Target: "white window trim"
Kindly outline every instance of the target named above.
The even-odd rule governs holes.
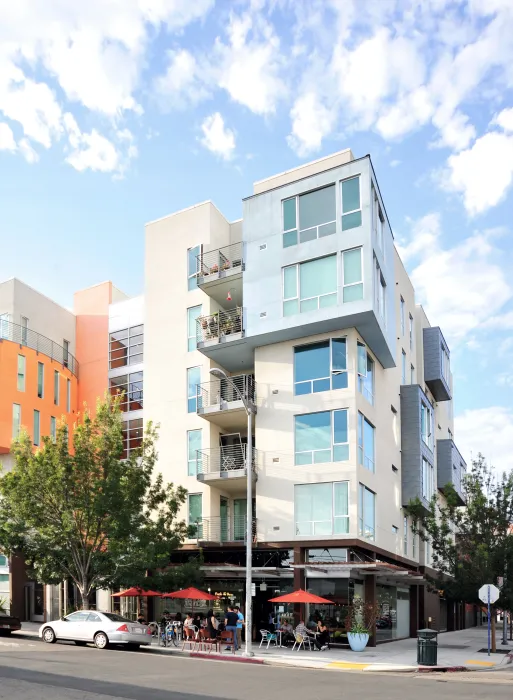
[[[323,393],[321,392],[313,392],[313,382],[315,381],[330,380],[330,386],[329,391],[337,391],[341,389],[334,389],[332,385],[333,383],[333,374],[348,374],[347,363],[347,336],[342,336],[340,337],[331,337],[328,339],[300,345],[294,347],[294,364],[295,362],[295,350],[298,348],[303,348],[312,345],[316,345],[326,341],[329,342],[330,367],[329,376],[319,377],[309,380],[305,380],[298,382],[294,381],[294,396],[295,394],[296,386],[310,383],[310,394],[315,393]],[[334,370],[333,365],[333,340],[338,341],[345,340],[346,370]],[[302,395],[309,395],[307,394],[299,394]]]
[[[198,429],[187,430],[187,443],[186,447],[187,451],[187,466],[188,464],[187,472],[188,476],[196,476],[198,473],[198,450],[193,450],[195,456],[191,458],[189,448],[190,450],[190,444],[189,437],[191,433],[199,432],[201,435],[201,444],[202,442],[202,428]],[[191,472],[190,467],[191,463],[195,464],[193,472]]]
[[[297,300],[298,304],[298,309],[296,313],[310,313],[308,312],[319,310],[320,308],[319,300],[324,297],[336,295],[338,300],[338,275],[337,254],[330,254],[319,258],[315,258],[290,265],[286,266],[282,268],[282,310],[284,302]],[[336,286],[334,291],[315,296],[302,298],[301,296],[300,281],[300,273],[299,275],[300,266],[312,262],[325,258],[332,258],[335,257],[336,282]],[[285,269],[296,267],[296,296],[285,298]],[[301,303],[312,300],[313,299],[317,299],[317,309],[311,309],[306,312],[301,310]]]
[[[349,249],[342,251],[342,261],[341,259],[342,267],[341,273],[342,279],[342,303],[353,303],[351,302],[344,302],[344,289],[359,285],[362,285],[362,299],[366,298],[365,297],[365,284],[364,280],[363,259],[363,246],[357,246],[357,247]],[[344,254],[354,251],[355,250],[360,250],[360,281],[347,284],[345,284],[344,265]]]
[[[340,480],[342,481],[324,482],[314,482],[306,484],[295,484],[295,486],[304,486],[308,487],[317,486],[323,484],[331,484],[331,499],[332,503],[331,516],[331,520],[310,520],[298,521],[296,515],[296,509],[295,507],[296,495],[294,491],[294,524],[296,537],[318,537],[338,535],[349,534],[350,530],[350,480]],[[335,516],[335,484],[347,484],[347,506],[348,514],[345,516]],[[315,533],[315,524],[331,523],[331,533],[324,535]],[[335,533],[335,520],[347,520],[347,533]],[[312,534],[304,535],[299,534],[298,524],[307,524],[308,522],[311,526]]]
[[[374,400],[375,396],[374,392],[375,386],[375,371],[373,371],[372,378],[372,389],[371,392],[364,382],[368,376],[367,364],[369,359],[371,360],[375,368],[376,364],[375,360],[369,352],[369,350],[366,344],[359,340],[357,342],[357,365],[356,365],[358,380],[358,392],[372,405],[374,405]],[[360,347],[365,349],[365,357],[366,361],[365,374],[363,374],[359,371],[358,356],[358,348]]]
[[[188,291],[192,291],[192,289],[189,289],[189,280],[193,277],[197,279],[199,275],[200,269],[201,269],[198,263],[197,258],[199,256],[202,257],[203,251],[201,242],[192,246],[187,249],[187,281]],[[196,272],[192,274],[189,273],[189,252],[195,249],[195,248],[199,248],[198,255],[194,257],[196,257]]]
[[[340,182],[341,212],[341,218],[348,215],[358,212],[362,212],[362,203],[361,180],[361,174],[342,179]],[[343,183],[347,182],[356,179],[360,182],[358,187],[359,191],[359,207],[350,211],[344,212],[343,209]]]
[[[300,196],[296,195],[291,197],[287,197],[281,201],[281,228],[283,234],[288,233],[293,231],[297,231],[298,235],[298,243],[299,241],[299,197]],[[296,228],[284,229],[284,203],[292,199],[296,200],[295,201],[296,219]]]
[[[376,493],[360,482],[359,485],[359,501],[359,511],[358,518],[359,524],[358,533],[359,537],[370,540],[375,541],[376,537]],[[365,531],[366,520],[365,513],[366,515],[365,506],[365,491],[368,491],[373,494],[374,498],[373,500],[374,510],[373,518],[374,526],[372,529],[372,533],[370,536],[366,536]]]
[[[313,466],[316,464],[324,464],[334,462],[334,448],[337,447],[347,446],[349,453],[349,408],[339,408],[339,409],[320,411],[298,414],[294,414],[294,466],[302,467],[307,466]],[[330,429],[331,443],[330,447],[323,448],[315,450],[308,450],[298,451],[296,448],[296,418],[299,418],[303,416],[316,414],[317,413],[330,413]],[[334,434],[335,429],[334,426],[335,421],[334,414],[337,412],[346,412],[346,421],[348,428],[348,436],[347,442],[334,442],[335,437]],[[331,452],[331,460],[328,462],[320,462],[316,463],[314,460],[314,453],[319,452],[325,452],[329,449]],[[311,458],[312,460],[310,464],[296,464],[296,455],[301,455],[303,454],[311,454]],[[341,460],[345,462],[349,460]]]
[[[401,294],[400,299],[400,317],[401,335],[404,336],[405,334],[405,301]]]
[[[360,443],[360,435],[358,434],[358,442],[359,464],[373,473],[375,473],[376,459],[376,428],[365,416],[360,410],[358,413],[358,418],[357,433],[360,432],[360,418],[361,420],[361,446]],[[373,459],[369,460],[365,453],[365,436],[364,425],[365,421],[374,430],[373,449]],[[366,460],[372,464],[372,469],[366,464]],[[361,462],[360,459],[360,454],[361,456]]]

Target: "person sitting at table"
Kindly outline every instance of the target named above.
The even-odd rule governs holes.
[[[145,625],[147,625],[147,623],[143,615],[141,614],[139,614],[137,618],[137,622],[140,624]]]
[[[169,611],[165,610],[164,611],[161,620],[160,625],[165,628],[170,621],[170,615]]]
[[[315,645],[319,650],[323,651],[329,648],[329,631],[326,625],[323,620],[319,620],[317,624],[317,633],[313,641]]]
[[[314,635],[306,626],[304,622],[304,620],[301,620],[299,624],[296,628],[295,631],[295,635],[300,635],[304,638],[310,638],[314,636]]]
[[[208,633],[209,639],[216,639],[218,635],[218,624],[219,624],[217,619],[214,614],[212,609],[207,612],[207,624],[206,628]]]
[[[286,620],[279,626],[282,633],[281,643],[284,644],[291,640],[293,642],[295,641],[294,634],[294,630],[291,624]]]
[[[187,613],[186,620],[185,618],[184,624],[184,628],[187,629],[194,629],[194,620],[192,614],[193,613]]]

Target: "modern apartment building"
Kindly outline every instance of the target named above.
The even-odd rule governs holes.
[[[413,533],[407,507],[413,497],[427,505],[432,494],[452,483],[465,501],[460,481],[466,466],[454,443],[450,352],[440,328],[431,327],[399,257],[370,157],[355,159],[349,149],[256,183],[252,194],[243,201],[243,219],[230,223],[211,202],[204,202],[146,225],[144,417],[160,423],[159,468],[167,479],[184,485],[189,493],[184,515],[196,529],[196,536],[175,559],[187,559],[201,547],[211,591],[244,601],[244,552],[246,496],[247,417],[241,395],[254,410],[252,428],[254,621],[267,620],[270,593],[302,587],[338,603],[329,613],[335,619],[355,594],[380,605],[383,617],[372,641],[406,637],[429,622],[441,629],[464,627],[464,607],[443,601],[443,592],[431,591],[424,580],[432,562],[429,547]],[[230,379],[215,378],[209,370],[220,367]]]

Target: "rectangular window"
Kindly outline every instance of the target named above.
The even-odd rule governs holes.
[[[33,417],[33,444],[37,447],[40,443],[40,413],[38,410],[34,410]]]
[[[196,349],[197,341],[197,325],[196,320],[201,316],[202,306],[198,305],[187,309],[188,347],[188,351],[192,351]]]
[[[359,510],[359,536],[366,539],[375,540],[375,493],[360,483],[359,486],[359,502],[358,506]]]
[[[70,379],[67,379],[66,392],[66,411],[69,413],[71,410],[71,383]]]
[[[197,394],[198,390],[197,387],[201,381],[201,368],[198,366],[187,369],[187,381],[188,413],[195,413],[197,410]]]
[[[196,476],[198,471],[197,467],[198,463],[198,456],[197,451],[201,450],[202,446],[202,429],[194,430],[187,431],[188,468],[188,476]]]
[[[342,207],[342,231],[361,226],[362,220],[360,189],[360,178],[357,176],[352,178],[342,181],[341,185]]]
[[[424,458],[422,460],[422,495],[425,500],[430,501],[434,494],[434,469],[432,465]]]
[[[400,298],[400,316],[401,332],[401,336],[404,336],[405,332],[405,302],[402,296]]]
[[[392,525],[392,532],[395,536],[396,535],[398,534],[398,530],[397,526]]]
[[[406,384],[406,354],[403,348],[402,352],[401,361],[401,384],[404,385]]]
[[[413,365],[413,363],[410,368],[410,382],[411,384],[415,384],[415,369]]]
[[[59,405],[59,396],[60,382],[59,373],[56,369],[54,372],[54,403],[55,405]]]
[[[37,387],[37,394],[38,398],[44,398],[44,364],[38,361]]]
[[[137,326],[110,333],[109,350],[109,368],[113,369],[131,364],[137,364],[143,362],[144,344],[144,327],[142,324]]]
[[[342,252],[343,264],[343,302],[346,303],[363,299],[363,277],[362,254],[362,247]]]
[[[21,392],[25,392],[26,363],[26,358],[22,355],[18,355],[17,370],[17,390]]]
[[[366,399],[370,404],[374,405],[374,377],[375,373],[374,368],[374,361],[368,352],[366,347],[363,343],[357,342],[357,360],[358,382],[358,390]]]
[[[13,409],[12,432],[12,436],[14,440],[19,436],[21,424],[21,406],[18,404],[13,404]]]
[[[337,255],[332,255],[326,257],[283,268],[283,314],[286,316],[336,305],[337,301]]]
[[[431,564],[431,543],[429,539],[429,537],[425,542],[425,565],[428,566]]]
[[[287,199],[282,202],[283,230],[283,247],[289,247],[297,244],[299,231],[299,242],[301,243],[334,234],[336,230],[336,217],[335,184],[320,189]]]
[[[123,452],[121,456],[122,459],[127,459],[132,451],[140,449],[143,444],[144,435],[143,418],[138,418],[125,421],[123,423]]]
[[[69,361],[69,341],[65,340],[63,340],[63,363],[64,367],[68,367]]]
[[[56,418],[52,416],[50,418],[50,436],[53,442],[57,441],[56,440],[57,426]]]
[[[373,231],[378,245],[384,256],[384,218],[379,203],[377,192],[372,184],[372,217]]]
[[[347,409],[331,411],[295,416],[295,464],[300,466],[320,463],[344,461],[349,460],[348,427],[348,413]]]
[[[9,339],[12,332],[10,329],[11,328],[10,323],[10,317],[8,313],[2,313],[0,316],[0,338],[5,339]]]
[[[363,415],[360,411],[358,414],[358,444],[359,464],[373,472],[375,472],[375,429]]]
[[[194,532],[193,537],[202,538],[202,494],[188,494],[188,523],[190,526],[194,526]]]
[[[23,345],[27,345],[28,339],[28,318],[23,316],[21,318],[21,340]]]
[[[120,410],[124,412],[129,411],[134,411],[143,409],[144,401],[144,387],[143,389],[144,380],[143,371],[138,372],[134,372],[128,375],[121,375],[117,377],[110,378],[109,383],[109,387],[111,396],[116,396],[121,395]]]
[[[409,318],[409,334],[410,350],[413,350],[414,338],[414,323],[412,315],[410,313]]]
[[[441,349],[442,375],[448,385],[450,384],[450,359],[447,351],[442,344]]]
[[[201,254],[201,246],[199,245],[192,248],[188,249],[187,254],[188,285],[188,291],[197,288],[197,276],[200,269],[200,264],[198,258]]]
[[[383,322],[386,323],[386,284],[379,265],[375,258],[375,285],[376,307],[378,316],[382,318]]]
[[[345,337],[338,339],[333,339],[294,348],[294,379],[295,395],[302,395],[337,389],[344,389],[348,387],[346,342]]]
[[[414,523],[412,522],[411,530],[412,546],[412,555],[415,560],[417,554],[416,549],[416,536],[414,528]]]
[[[422,400],[421,405],[421,433],[422,439],[427,446],[433,451],[433,412],[431,407],[428,407]]]
[[[408,556],[408,517],[404,515],[403,522],[403,552],[404,556]]]
[[[295,484],[295,531],[297,536],[349,534],[349,482],[310,484]]]

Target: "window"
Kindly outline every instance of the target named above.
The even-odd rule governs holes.
[[[398,534],[398,530],[397,526],[392,525],[392,532],[395,536],[396,535]]]
[[[57,441],[56,440],[57,425],[55,417],[51,416],[50,419],[50,436],[53,442]]]
[[[129,411],[141,410],[144,404],[143,377],[143,371],[132,373],[128,375],[123,375],[116,377],[110,378],[109,382],[110,392],[112,396],[122,395],[120,406],[120,410],[124,412]]]
[[[26,358],[22,355],[18,355],[17,372],[17,390],[21,392],[25,392],[25,386],[26,364]]]
[[[38,362],[37,385],[37,394],[38,398],[44,398],[44,363]]]
[[[403,552],[404,556],[408,556],[408,517],[404,515],[403,522]]]
[[[372,184],[372,201],[373,205],[372,212],[372,216],[373,230],[379,247],[384,255],[384,218],[379,203],[378,197],[374,187]]]
[[[199,385],[201,381],[201,369],[198,365],[198,367],[187,368],[187,386],[188,408],[188,413],[195,413],[197,410],[197,385]]]
[[[13,408],[12,435],[13,439],[15,439],[19,436],[21,424],[21,406],[18,404],[13,404]]]
[[[360,178],[358,176],[342,181],[341,185],[342,203],[342,231],[361,226],[362,220],[360,190]]]
[[[28,339],[28,318],[23,316],[21,318],[21,340],[23,345],[27,345]]]
[[[425,565],[428,566],[431,564],[431,543],[428,537],[425,542]]]
[[[345,338],[333,339],[294,348],[294,379],[295,395],[302,395],[337,389],[343,389],[348,388],[346,342]]]
[[[200,269],[198,257],[201,255],[201,246],[199,245],[192,248],[188,249],[187,254],[187,262],[188,284],[188,289],[189,291],[197,287],[197,275]]]
[[[295,416],[295,465],[306,465],[329,462],[347,461],[349,457],[348,430],[348,412],[346,408],[342,410],[328,411]]]
[[[129,365],[141,363],[143,361],[144,345],[144,325],[140,325],[110,333],[109,354],[109,368],[112,369]]]
[[[287,199],[282,202],[283,228],[283,248],[297,245],[299,229],[299,242],[303,243],[336,233],[336,217],[335,184],[320,189]]]
[[[415,369],[413,365],[414,364],[411,364],[410,369],[410,382],[411,384],[415,384]]]
[[[64,367],[68,367],[69,361],[69,341],[65,340],[63,340],[63,363]]]
[[[369,403],[373,405],[374,401],[374,361],[368,352],[366,347],[362,342],[357,342],[357,359],[358,381],[358,391],[366,398]]]
[[[427,406],[422,400],[421,405],[421,433],[422,439],[427,446],[433,451],[433,413],[432,408]]]
[[[295,531],[297,536],[349,534],[349,482],[342,482],[307,484],[295,484]]]
[[[197,451],[202,449],[202,430],[193,430],[187,431],[188,468],[188,476],[196,476],[198,471],[197,467],[198,463],[198,458]]]
[[[38,410],[34,410],[33,417],[33,444],[37,447],[40,443],[40,413]]]
[[[422,460],[422,495],[425,500],[430,501],[434,494],[434,468],[424,457]]]
[[[54,403],[55,405],[59,405],[59,391],[60,387],[59,380],[59,373],[56,369],[54,372]]]
[[[448,352],[442,344],[441,349],[441,361],[442,365],[441,367],[442,371],[442,375],[448,386],[450,383],[450,361]]]
[[[416,549],[416,538],[414,522],[413,521],[411,526],[412,546],[412,555],[415,559],[417,554]]]
[[[410,350],[413,350],[414,335],[413,331],[414,327],[414,323],[412,315],[410,313],[409,318],[409,336]]]
[[[195,525],[193,537],[202,538],[202,494],[188,494],[188,525]]]
[[[404,385],[406,384],[406,354],[403,348],[402,352],[401,363],[401,384]]]
[[[359,486],[359,536],[366,539],[375,540],[375,493],[360,483]]]
[[[342,252],[343,262],[343,302],[346,303],[363,299],[363,280],[362,251],[361,247]]]
[[[0,316],[0,338],[5,339],[9,339],[10,335],[10,317],[8,313],[2,313]]]
[[[400,316],[401,332],[401,336],[404,336],[405,332],[405,302],[402,296],[400,298]]]
[[[67,378],[66,393],[66,411],[69,412],[71,411],[71,380]]]
[[[362,413],[358,413],[358,442],[359,464],[373,472],[375,471],[375,429],[367,420]]]
[[[137,419],[133,419],[123,422],[123,428],[122,432],[123,442],[123,450],[121,458],[125,459],[129,456],[131,452],[142,447],[144,434],[143,421],[142,417]]]
[[[198,305],[187,309],[188,347],[188,351],[196,350],[197,338],[197,327],[196,320],[201,316],[202,306]]]
[[[301,312],[305,312],[336,305],[337,301],[337,255],[333,255],[296,265],[292,265],[283,268],[283,315],[288,316]]]
[[[0,567],[4,567],[8,566],[8,563],[7,556],[3,555],[0,555]]]
[[[379,265],[375,258],[375,285],[376,305],[377,313],[386,324],[386,284]]]

